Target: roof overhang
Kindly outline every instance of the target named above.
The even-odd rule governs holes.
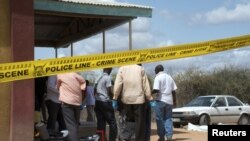
[[[135,18],[140,17],[152,17],[152,8],[143,6],[129,4],[119,3],[108,3],[95,1],[83,0],[34,0],[35,20],[35,47],[64,47],[73,42],[75,42],[89,37],[102,32],[108,29],[113,28],[117,26],[127,22]]]

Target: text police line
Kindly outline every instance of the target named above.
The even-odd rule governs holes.
[[[101,54],[96,54],[81,56],[77,56],[61,58],[51,59],[32,61],[19,62],[5,63],[0,64],[0,82],[6,82],[25,79],[54,75],[62,73],[70,72],[85,71],[89,70],[105,68],[110,67],[118,67],[124,65],[143,63],[152,62],[182,58],[208,54],[236,48],[250,45],[250,35],[245,35],[241,36],[202,42],[177,45],[169,46],[157,48],[151,48],[138,50],[128,51],[116,52]]]

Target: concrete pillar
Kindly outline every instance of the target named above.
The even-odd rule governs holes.
[[[0,47],[0,63],[10,62],[11,60],[11,54],[10,35],[10,9],[9,0],[0,0]],[[7,141],[9,140],[10,122],[10,111],[11,83],[0,83],[0,130],[0,141]]]
[[[34,123],[34,82],[33,78],[28,80],[22,80],[16,81],[12,83],[11,101],[10,136],[10,141],[33,141]],[[12,59],[13,62],[23,61],[34,60],[34,19],[33,0],[27,0],[23,1],[17,0],[10,0],[10,4],[11,10],[10,14],[11,26],[11,37]]]
[[[0,0],[0,53],[0,63],[13,62],[26,61],[34,59],[34,19],[33,4],[33,0],[27,0],[23,1],[17,0]],[[13,82],[5,83],[0,83],[0,124],[0,141],[33,141],[33,133],[34,127],[33,123],[34,117],[34,83],[33,78],[29,80],[22,80]]]

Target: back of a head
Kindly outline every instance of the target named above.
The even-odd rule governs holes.
[[[105,68],[104,67],[103,72],[105,72],[109,74],[111,73],[112,69],[113,68]]]
[[[164,71],[164,67],[160,64],[155,67],[155,72],[156,74],[162,71]]]
[[[85,80],[87,87],[89,85],[89,81],[87,80]]]

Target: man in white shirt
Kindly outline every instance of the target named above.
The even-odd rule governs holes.
[[[158,141],[165,141],[165,134],[166,136],[168,141],[172,140],[173,132],[172,114],[172,110],[173,106],[176,106],[176,95],[175,91],[177,88],[177,87],[172,77],[165,72],[164,71],[164,67],[161,65],[157,65],[155,68],[156,78],[155,76],[153,88],[153,93],[155,93],[157,94],[156,101],[156,106],[153,108],[155,108],[157,127],[157,133],[159,137]]]

